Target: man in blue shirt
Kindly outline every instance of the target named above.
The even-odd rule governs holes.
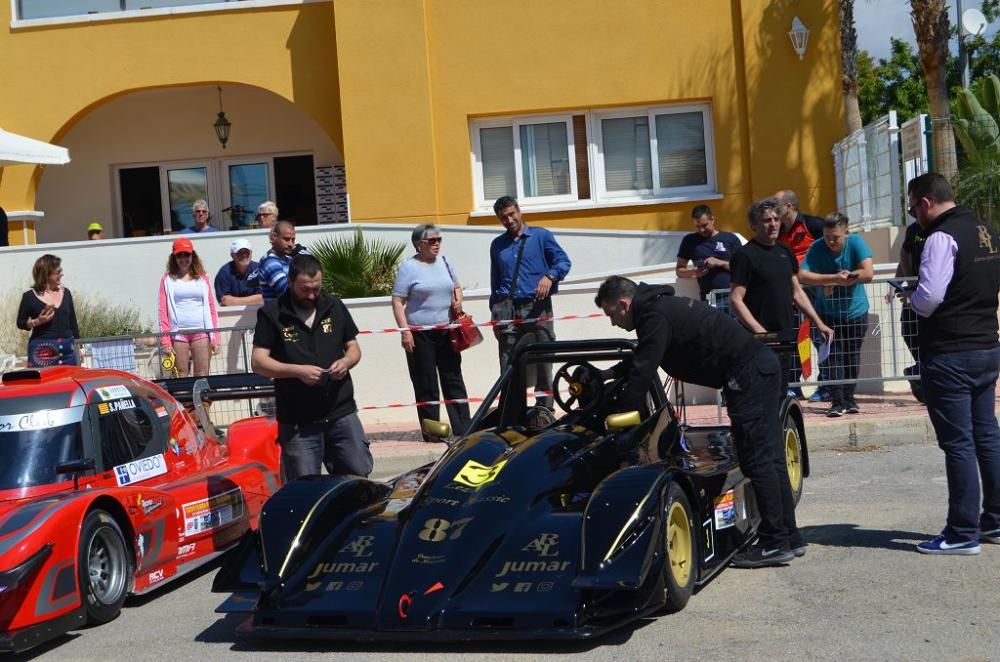
[[[270,238],[272,247],[261,260],[257,272],[258,279],[263,297],[265,302],[276,299],[287,290],[287,276],[290,262],[293,257],[299,254],[310,254],[304,247],[296,243],[296,231],[294,225],[288,221],[279,221],[273,226]]]
[[[551,295],[558,291],[558,283],[565,278],[571,268],[571,262],[550,231],[544,228],[529,228],[523,220],[517,200],[511,196],[502,196],[494,203],[494,212],[506,230],[504,234],[494,239],[490,248],[491,272],[491,291],[490,304],[493,321],[544,317],[552,318],[553,314]],[[501,372],[506,368],[514,348],[520,342],[535,342],[555,340],[554,324],[550,321],[527,324],[495,325],[494,331],[499,343],[499,357]],[[534,382],[536,391],[552,391],[551,365],[534,366]],[[536,402],[549,406],[551,397],[536,397]]]
[[[724,290],[730,288],[730,275],[729,262],[743,244],[734,233],[718,231],[715,227],[715,220],[711,209],[706,205],[698,205],[691,211],[696,231],[685,236],[682,240],[678,251],[675,271],[677,276],[683,278],[697,278],[701,299],[705,301],[712,290]],[[729,314],[728,297],[716,302],[716,307]],[[694,264],[688,266],[689,261]]]
[[[192,214],[194,221],[194,225],[181,230],[181,234],[208,232],[217,232],[218,229],[210,224],[211,216],[209,207],[205,200],[199,199],[192,204]]]
[[[259,268],[259,264],[252,260],[252,249],[248,240],[243,238],[232,241],[230,248],[231,260],[222,266],[215,277],[215,294],[220,304],[224,306],[250,305],[263,304],[263,299],[259,283],[250,275],[255,275]]]

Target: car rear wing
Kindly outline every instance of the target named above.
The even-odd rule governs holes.
[[[212,424],[205,405],[206,401],[234,400],[273,397],[275,393],[273,379],[252,373],[240,373],[206,376],[201,376],[155,380],[155,383],[172,395],[179,403],[192,405],[194,409],[199,423],[204,433],[217,439],[220,434]]]

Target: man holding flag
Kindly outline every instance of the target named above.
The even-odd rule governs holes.
[[[753,237],[733,258],[730,265],[731,279],[730,305],[734,316],[753,333],[786,331],[795,327],[793,304],[807,317],[799,329],[798,342],[803,380],[811,373],[809,322],[814,323],[827,344],[833,339],[833,331],[819,317],[798,280],[799,263],[789,248],[777,241],[781,225],[779,211],[783,204],[773,197],[753,202],[748,213],[749,222]],[[785,361],[783,394],[787,389],[791,368],[790,361]]]

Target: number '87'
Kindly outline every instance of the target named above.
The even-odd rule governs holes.
[[[460,537],[465,527],[473,518],[471,517],[466,517],[453,522],[440,518],[430,518],[425,521],[423,529],[418,533],[418,539],[429,542],[441,542],[447,539],[454,540]]]

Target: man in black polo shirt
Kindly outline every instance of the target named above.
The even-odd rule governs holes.
[[[834,333],[819,317],[798,280],[799,262],[787,245],[777,242],[781,224],[780,215],[781,203],[773,198],[767,198],[753,203],[748,213],[749,223],[754,236],[734,257],[731,263],[731,286],[730,303],[734,316],[754,333],[789,331],[796,327],[793,303],[815,326],[828,343]],[[791,357],[784,361],[784,380],[786,389],[794,364]]]
[[[760,343],[734,319],[700,301],[675,296],[673,287],[639,284],[620,276],[610,276],[599,288],[595,302],[609,318],[613,326],[636,332],[638,343],[632,358],[603,372],[605,378],[627,376],[627,383],[617,408],[621,410],[642,410],[659,366],[671,376],[686,382],[725,390],[733,437],[742,470],[751,481],[761,517],[758,544],[736,556],[733,562],[737,567],[752,568],[784,564],[805,553],[807,547],[796,526],[793,500],[785,460],[779,415],[780,364],[774,353]]]
[[[349,474],[367,476],[373,468],[373,461],[358,415],[349,371],[361,360],[361,349],[356,339],[358,329],[340,298],[321,292],[322,274],[320,263],[311,255],[298,255],[289,264],[288,287],[283,294],[260,308],[255,330],[252,366],[255,373],[275,379],[277,415],[283,479],[287,482],[304,475],[319,474],[324,464],[329,474]]]

